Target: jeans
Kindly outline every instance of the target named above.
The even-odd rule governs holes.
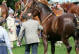
[[[25,54],[30,54],[30,47],[32,47],[32,54],[37,54],[38,52],[37,53],[38,49],[38,43],[33,43],[31,44],[26,44],[25,50]]]
[[[7,47],[8,46],[0,46],[0,54],[8,54]],[[0,44],[3,43],[5,43],[5,41],[0,40]]]

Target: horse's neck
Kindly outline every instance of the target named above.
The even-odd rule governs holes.
[[[43,20],[51,14],[49,13],[47,13],[42,11],[41,16],[41,20]]]
[[[41,16],[43,19],[46,18],[49,14],[50,16],[50,14],[52,11],[51,12],[45,9],[46,8],[43,9],[42,7]]]

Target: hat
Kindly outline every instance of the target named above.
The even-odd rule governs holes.
[[[10,14],[14,14],[14,10],[10,8],[8,13]]]

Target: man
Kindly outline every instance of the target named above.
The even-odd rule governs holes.
[[[30,52],[30,48],[32,45],[32,54],[37,54],[38,44],[40,41],[38,35],[38,30],[43,30],[43,28],[39,23],[38,21],[32,19],[33,17],[31,13],[29,13],[28,12],[27,17],[26,16],[26,15],[21,16],[24,18],[28,18],[27,19],[27,21],[25,21],[22,25],[20,32],[18,41],[21,42],[22,36],[24,35],[22,35],[25,30],[25,37],[26,45],[25,50],[25,54],[29,54]]]
[[[0,54],[8,54],[8,52],[7,47],[8,47],[10,54],[13,54],[12,51],[10,43],[8,36],[8,34],[6,30],[6,28],[5,30],[2,26],[4,20],[1,18],[0,19]]]

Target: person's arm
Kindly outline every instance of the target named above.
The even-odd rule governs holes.
[[[11,27],[11,23],[10,19],[7,18],[7,26],[9,30]]]
[[[4,29],[3,33],[4,31],[4,36],[5,42],[7,46],[10,53],[11,54],[13,54],[11,47],[10,41],[8,35],[7,31]]]
[[[38,22],[38,29],[43,30],[43,26]]]

